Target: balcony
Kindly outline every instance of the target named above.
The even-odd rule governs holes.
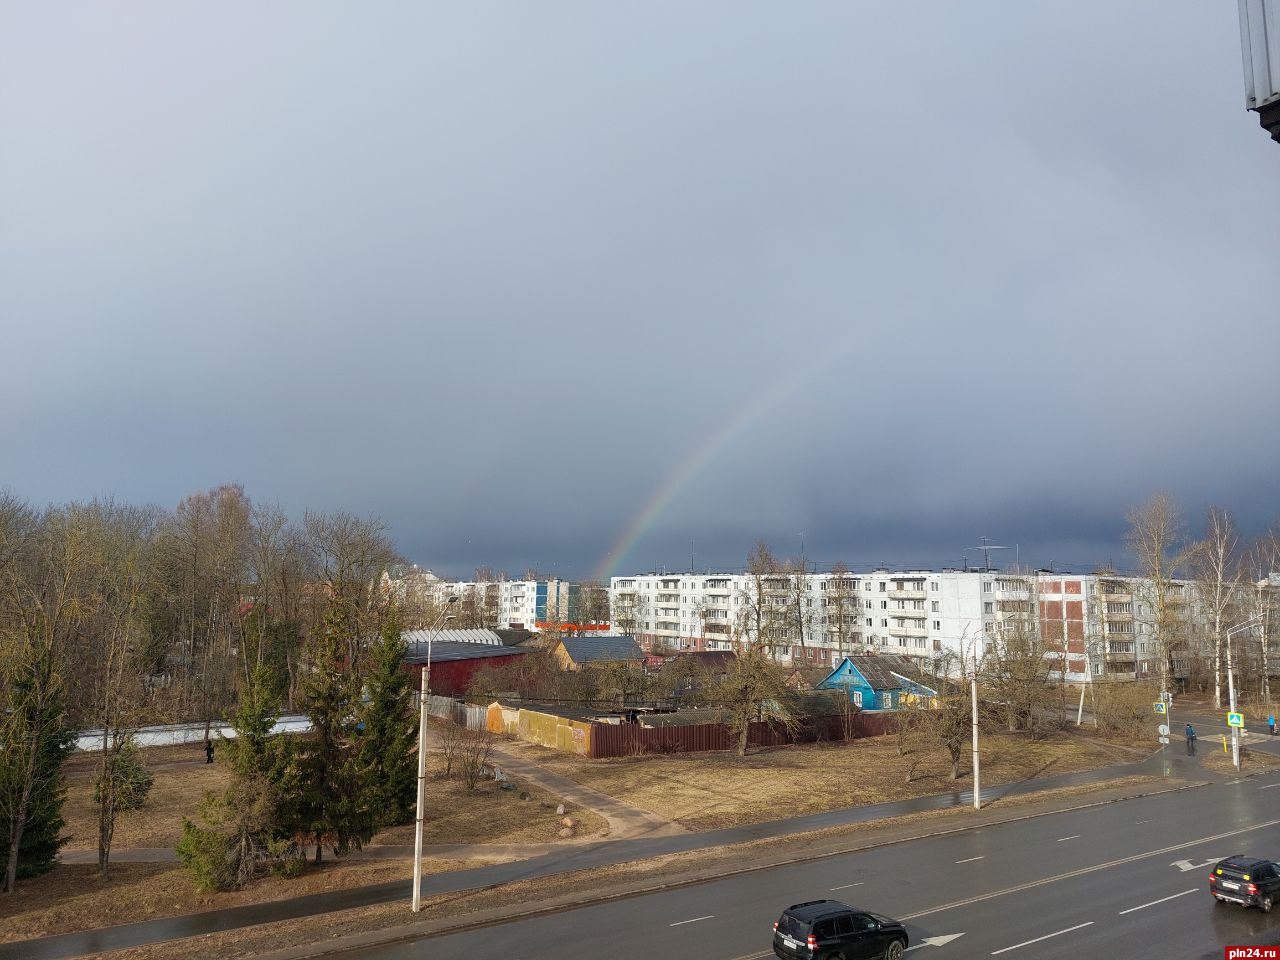
[[[927,630],[923,627],[908,626],[904,625],[899,626],[895,625],[888,628],[888,633],[892,636],[896,637],[923,638],[927,637]]]
[[[898,609],[888,610],[888,615],[892,618],[902,618],[916,620],[924,620],[928,618],[927,611],[921,609],[918,610],[914,609],[908,610]]]
[[[926,599],[926,592],[922,589],[893,589],[888,591],[888,598],[896,600],[922,600]]]
[[[1106,650],[1104,657],[1107,663],[1129,663],[1136,662],[1136,654],[1133,650],[1128,651],[1122,650]]]

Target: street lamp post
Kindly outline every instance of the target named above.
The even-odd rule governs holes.
[[[981,810],[980,777],[979,723],[977,681],[979,660],[977,640],[975,637],[974,652],[974,670],[971,680],[971,708],[972,712],[971,723],[973,783],[973,804],[975,810]]]
[[[1235,634],[1251,628],[1263,620],[1263,615],[1257,615],[1227,629],[1225,636],[1227,649],[1227,665],[1229,700],[1229,712],[1236,713],[1236,702],[1234,685],[1231,643],[1232,638]],[[1232,726],[1231,730],[1233,767],[1238,771],[1240,766],[1239,747],[1239,728]]]
[[[413,873],[412,913],[421,910],[421,869],[424,823],[426,764],[427,716],[432,641],[434,633],[445,622],[455,618],[445,613],[459,599],[456,595],[449,597],[427,634],[428,652],[426,668],[420,672],[419,727],[416,818],[415,827],[415,847]]]

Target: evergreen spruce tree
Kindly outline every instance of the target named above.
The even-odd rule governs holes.
[[[18,837],[16,869],[8,876],[7,863],[0,879],[8,889],[13,880],[33,878],[51,870],[66,839],[60,834],[66,823],[61,813],[66,791],[62,765],[74,746],[74,735],[65,723],[65,695],[51,652],[31,645],[6,676],[0,676],[3,687],[0,709],[5,714],[0,745],[0,833],[6,856],[14,838]]]
[[[358,684],[347,669],[346,653],[349,647],[340,610],[332,603],[325,614],[323,631],[312,644],[311,671],[303,686],[303,706],[313,727],[300,749],[299,768],[302,786],[299,798],[299,828],[315,849],[315,863],[321,863],[323,847],[329,846],[337,856],[347,852],[353,846],[358,849],[373,835],[373,820],[360,780],[355,745]]]
[[[279,679],[269,668],[259,667],[241,689],[238,709],[231,720],[236,736],[226,740],[222,750],[233,780],[222,794],[207,792],[200,808],[200,824],[185,819],[183,833],[177,848],[178,856],[194,874],[198,886],[207,890],[239,889],[269,868],[284,873],[294,873],[302,863],[291,843],[290,830],[299,791],[299,779],[288,740],[270,733],[278,717],[281,696]]]
[[[412,818],[416,796],[416,752],[417,722],[413,712],[415,693],[412,674],[405,669],[406,650],[394,607],[387,612],[379,640],[366,660],[369,671],[365,685],[366,695],[358,713],[363,727],[358,748],[357,767],[367,807],[377,828],[406,822]]]

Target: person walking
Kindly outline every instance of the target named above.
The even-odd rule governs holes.
[[[1269,729],[1269,733],[1272,737],[1276,735],[1276,719],[1273,713],[1267,717],[1267,722]]]
[[[1194,728],[1191,723],[1187,723],[1185,732],[1186,736],[1187,756],[1195,756],[1195,748],[1196,734]]]
[[[212,764],[214,761],[214,746],[210,740],[206,740],[205,749],[204,747],[206,758],[206,764]]]

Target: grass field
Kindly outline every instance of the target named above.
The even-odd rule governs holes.
[[[185,870],[176,863],[116,863],[111,869],[111,881],[102,882],[95,865],[61,864],[45,877],[20,883],[15,894],[0,899],[0,943],[62,932],[266,901],[396,879],[410,880],[411,856],[397,859],[347,858],[339,862],[331,860],[295,879],[265,878],[243,891],[211,894],[198,891]],[[507,792],[488,780],[469,792],[458,779],[442,780],[437,757],[431,754],[425,843],[429,844],[511,844],[555,841],[561,824],[555,809],[561,799],[525,784]],[[181,835],[183,817],[193,817],[205,790],[223,788],[229,780],[223,764],[204,765],[202,752],[193,761],[191,748],[159,748],[143,751],[156,779],[146,808],[119,818],[113,847],[174,847]],[[97,848],[97,814],[92,802],[92,759],[79,754],[68,761],[68,793],[64,811],[70,841],[64,850]],[[579,822],[578,837],[598,835],[608,828],[601,816],[568,805],[567,814]],[[413,845],[413,825],[384,829],[370,845]],[[488,856],[476,861],[448,860],[424,861],[429,873],[462,868],[494,860]]]
[[[844,743],[804,744],[764,750],[740,759],[730,752],[654,755],[596,761],[519,742],[505,745],[549,769],[599,791],[701,831],[967,788],[971,787],[968,750],[963,761],[962,780],[950,781],[950,762],[940,748],[904,757],[898,755],[896,736],[883,736]],[[1088,737],[1060,735],[1044,740],[1031,740],[1018,735],[998,734],[983,736],[981,761],[984,786],[1084,770],[1131,759]],[[915,762],[915,777],[907,783],[907,769]]]

